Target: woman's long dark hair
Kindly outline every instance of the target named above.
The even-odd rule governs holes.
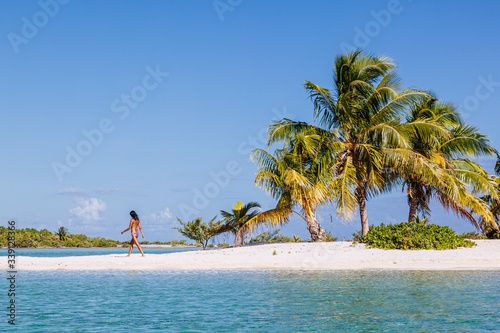
[[[139,221],[139,218],[136,212],[135,211],[131,211],[130,214],[131,217],[136,220]]]

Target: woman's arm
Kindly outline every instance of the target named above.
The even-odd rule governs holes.
[[[126,230],[122,231],[121,234],[122,234],[127,231],[131,229],[132,225],[132,221],[131,219],[129,226]]]

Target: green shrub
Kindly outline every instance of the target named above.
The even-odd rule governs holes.
[[[210,239],[215,236],[220,232],[221,226],[224,221],[223,220],[215,222],[217,215],[207,223],[203,223],[201,218],[196,219],[188,222],[184,222],[177,218],[178,222],[180,223],[182,228],[174,227],[174,229],[180,232],[183,236],[188,238],[194,241],[205,250],[207,246]]]
[[[226,243],[220,243],[216,246],[219,247],[224,247],[222,248],[230,247],[230,245]]]
[[[362,230],[358,230],[352,234],[353,238],[352,239],[353,242],[359,242],[362,236]],[[372,224],[373,225],[369,225],[369,230],[370,230],[376,227]],[[348,241],[350,241],[349,239]]]
[[[331,232],[327,232],[326,235],[326,239],[324,239],[328,242],[334,242],[338,240],[338,237],[333,236]]]
[[[435,249],[439,250],[450,249],[455,249],[459,247],[470,247],[475,246],[474,242],[464,239],[464,237],[455,233],[452,229],[446,226],[441,226],[433,224],[426,224],[414,222],[405,222],[394,225],[386,225],[382,224],[377,227],[371,228],[367,235],[363,236],[360,241],[367,244],[368,247],[387,249],[402,249],[406,250],[421,249]]]
[[[481,234],[474,232],[465,232],[460,235],[461,236],[462,236],[466,239],[487,239],[487,237]]]

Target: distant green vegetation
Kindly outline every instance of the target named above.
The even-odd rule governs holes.
[[[16,230],[15,241],[15,247],[18,248],[56,247],[115,247],[120,246],[125,247],[129,247],[129,241],[123,242],[97,237],[91,238],[82,234],[70,234],[66,228],[62,227],[56,232],[51,232],[45,229],[39,231],[33,228],[19,229]],[[151,242],[145,241],[139,243],[143,244],[161,245],[184,246],[203,246],[200,244],[188,244],[186,240],[171,240],[173,241],[163,242],[157,241]],[[0,247],[7,247],[7,236],[9,231],[5,226],[0,226]]]
[[[367,234],[361,238],[361,242],[366,243],[368,247],[387,249],[401,249],[405,250],[428,249],[444,250],[447,249],[455,249],[459,247],[471,247],[476,246],[474,242],[465,239],[463,235],[458,235],[450,227],[416,222],[406,222],[394,225],[386,225],[382,224],[377,227],[371,228]]]
[[[271,242],[290,242],[294,241],[290,237],[279,234],[280,229],[275,229],[277,230],[266,232],[264,232],[259,235],[258,235],[250,240],[250,243]]]
[[[61,227],[57,232],[51,232],[45,229],[39,231],[33,228],[19,229],[15,230],[15,247],[20,248],[53,247],[115,247],[121,244],[121,242],[99,237],[91,238],[82,234],[69,234],[66,228]],[[7,247],[7,236],[9,231],[6,227],[0,226],[0,247]]]
[[[165,242],[155,241],[153,242],[145,241],[138,242],[142,245],[163,245],[182,246],[201,246],[201,244],[193,244],[195,243],[188,244],[186,240],[174,240]],[[128,241],[125,245],[125,246],[129,246],[129,245]]]

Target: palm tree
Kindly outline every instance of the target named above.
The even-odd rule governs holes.
[[[257,225],[266,224],[272,227],[287,223],[294,212],[305,221],[313,242],[326,240],[326,233],[317,220],[316,215],[318,207],[332,202],[332,191],[330,155],[325,153],[325,142],[328,138],[316,133],[315,129],[288,136],[283,148],[275,151],[273,155],[261,149],[257,149],[252,152],[252,160],[260,166],[256,179],[256,186],[263,188],[278,201],[276,208],[260,213],[248,221],[241,230],[252,232]],[[295,207],[299,207],[301,212],[296,211]]]
[[[59,237],[61,241],[65,241],[66,240],[68,235],[67,228],[63,227],[60,227],[56,233]]]
[[[497,155],[497,161],[494,169],[496,176],[492,176],[494,182],[496,183],[495,190],[479,199],[483,200],[488,206],[493,216],[493,221],[489,221],[481,216],[479,222],[482,232],[490,238],[500,238],[500,176],[500,157]]]
[[[332,192],[330,196],[337,207],[337,214],[346,219],[351,219],[357,206],[359,210],[363,236],[369,231],[366,203],[367,198],[387,190],[385,169],[390,168],[395,169],[407,164],[409,160],[417,158],[420,167],[429,168],[429,162],[411,152],[405,136],[399,129],[400,119],[411,106],[421,103],[428,97],[427,93],[414,89],[400,90],[399,80],[394,71],[395,65],[391,59],[381,56],[365,55],[359,50],[335,57],[334,89],[330,91],[306,80],[305,87],[314,105],[314,115],[318,126],[286,119],[279,121],[270,127],[268,144],[270,145],[306,131],[313,132],[329,139],[324,141],[332,166],[328,187]],[[429,131],[430,125],[423,123],[415,124]]]
[[[429,179],[425,173],[429,170],[412,167],[412,163],[399,170],[399,174],[404,180],[402,186],[407,188],[409,207],[410,205],[408,221],[414,221],[417,211],[428,217],[430,210],[428,205],[431,198],[435,197],[444,207],[469,220],[476,228],[480,228],[472,214],[476,213],[488,220],[492,219],[487,206],[467,189],[471,188],[472,192],[489,193],[494,189],[495,185],[490,176],[479,165],[464,157],[477,157],[483,155],[491,155],[497,153],[485,136],[478,133],[476,128],[465,124],[461,121],[458,112],[453,105],[440,102],[432,96],[426,101],[412,108],[407,117],[407,124],[400,127],[406,128],[412,150],[419,155],[424,157],[433,162],[435,168],[440,169],[440,179]],[[439,130],[430,135],[423,132],[419,126],[405,127],[420,122],[427,122]]]
[[[221,210],[221,214],[224,218],[224,223],[221,227],[221,231],[226,232],[231,232],[236,235],[238,234],[238,237],[235,237],[234,247],[240,244],[244,244],[244,229],[239,234],[238,232],[245,224],[247,222],[261,212],[257,209],[261,206],[256,202],[250,202],[245,205],[240,200],[234,204],[232,208],[232,212],[228,212]],[[256,210],[250,211],[255,208],[257,208]]]

